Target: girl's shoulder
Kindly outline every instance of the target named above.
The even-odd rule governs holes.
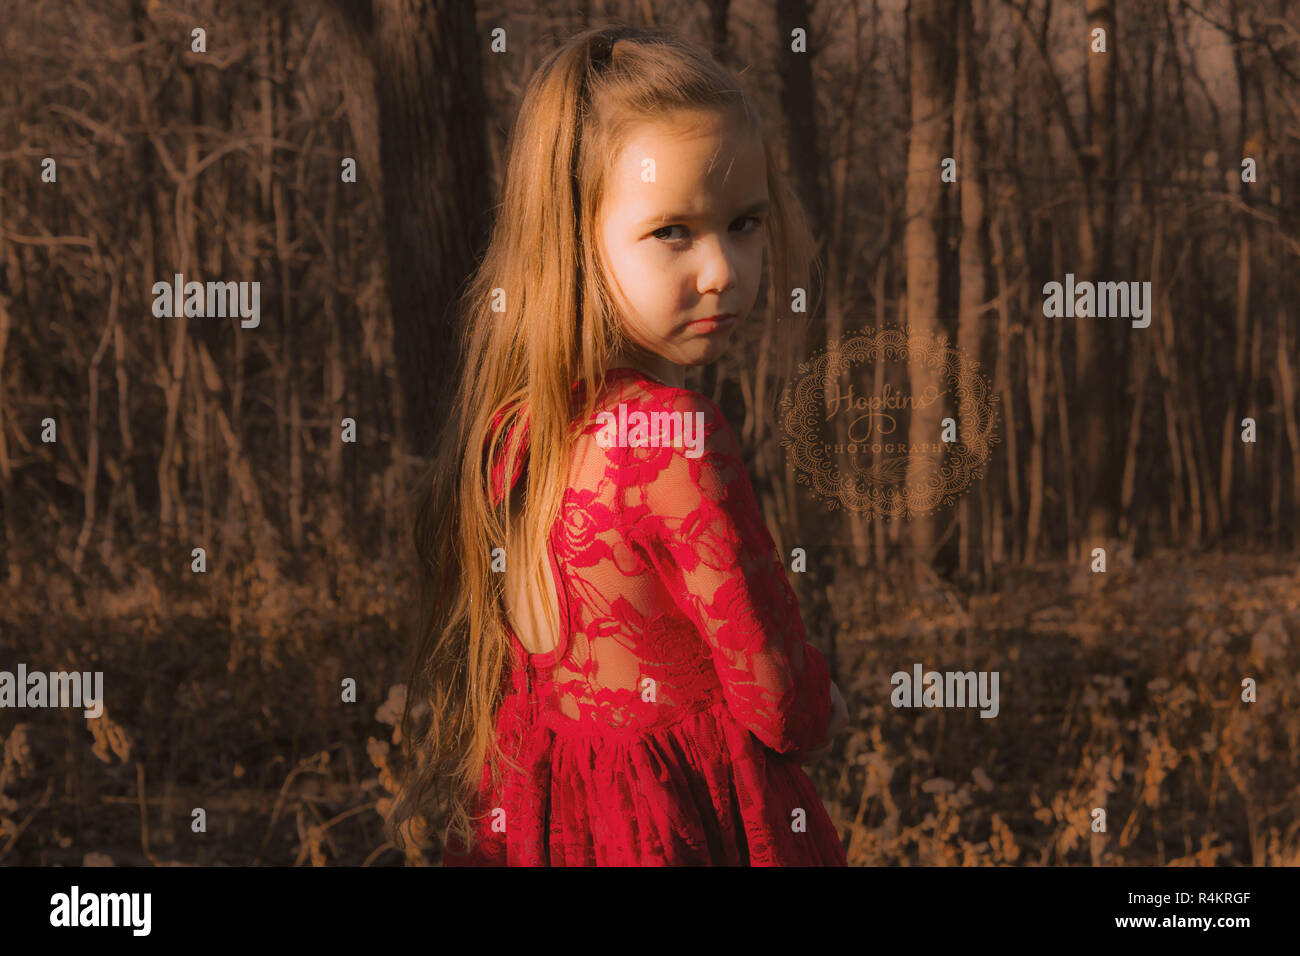
[[[612,475],[620,481],[643,483],[653,476],[661,482],[672,475],[698,483],[700,469],[742,472],[741,453],[735,436],[719,407],[710,398],[689,389],[665,384],[634,368],[607,369],[589,418],[582,418],[584,392],[581,381],[573,383],[575,417],[572,423],[576,469],[586,479],[570,474],[570,480],[582,486]],[[490,478],[494,503],[499,502],[506,487],[514,488],[527,466],[529,443],[526,415],[514,417],[508,429],[502,429],[506,408],[493,415],[487,446],[497,445],[498,453]],[[504,450],[516,429],[521,429],[519,454],[508,482]]]
[[[725,420],[715,403],[705,396],[689,389],[665,384],[636,369],[619,367],[607,371],[604,385],[595,404],[597,411],[615,411],[620,404],[634,404],[643,410],[661,410],[700,412],[715,426],[725,425]],[[575,396],[581,398],[581,383],[575,383]]]
[[[582,458],[590,454],[599,446],[598,455],[618,471],[633,468],[640,479],[667,469],[696,472],[701,467],[727,467],[740,463],[740,447],[720,408],[707,397],[690,389],[663,384],[636,370],[617,369],[607,374],[606,385],[594,404],[591,418],[578,423]],[[678,467],[670,464],[679,458]]]

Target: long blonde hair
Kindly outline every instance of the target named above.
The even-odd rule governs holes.
[[[813,246],[801,208],[779,172],[770,140],[737,76],[698,47],[663,29],[618,24],[577,34],[549,55],[529,81],[508,144],[502,201],[485,256],[459,303],[463,370],[430,467],[416,489],[414,539],[420,562],[418,633],[401,728],[409,747],[405,778],[386,820],[389,836],[402,850],[440,816],[465,849],[475,843],[470,806],[488,760],[494,786],[501,786],[501,760],[520,766],[496,741],[495,716],[511,661],[501,574],[492,571],[492,553],[521,528],[524,554],[511,554],[541,594],[547,593],[545,547],[564,492],[575,422],[591,420],[608,362],[626,345],[595,236],[610,171],[632,126],[683,110],[710,109],[739,119],[763,141],[771,209],[765,227],[769,276],[767,313],[776,333],[777,356],[793,356],[801,339],[799,318],[780,314],[794,288],[807,289]],[[522,514],[512,514],[511,494],[495,502],[489,481],[494,472],[510,475],[526,466]],[[584,383],[583,408],[572,406],[572,382]],[[422,729],[413,728],[413,712],[429,708]]]

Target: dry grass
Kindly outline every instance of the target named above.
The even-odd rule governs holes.
[[[1300,572],[1290,563],[1243,557],[1170,555],[1097,579],[1068,580],[1059,570],[1025,573],[1001,596],[944,599],[941,606],[892,610],[884,623],[845,622],[840,643],[840,681],[855,721],[815,777],[856,865],[1298,865],[1300,716]],[[393,585],[400,571],[329,546],[304,579],[286,581],[268,564],[250,564],[222,583],[168,585],[142,567],[123,586],[92,586],[53,565],[32,569],[20,592],[0,594],[5,668],[103,670],[107,705],[97,721],[71,710],[0,710],[0,862],[12,864],[394,865],[404,859],[383,837],[380,815],[394,788],[405,646],[399,630],[411,598]],[[894,710],[889,675],[918,661],[933,670],[997,670],[1000,674],[1001,714],[982,720],[975,710]],[[1241,680],[1258,681],[1258,703],[1241,702]],[[356,679],[357,704],[341,702],[341,680]],[[1092,810],[1106,809],[1106,833],[1091,832]],[[206,833],[192,830],[194,807],[206,812]]]
[[[941,606],[929,613],[913,608],[899,621],[850,646],[840,664],[856,726],[817,781],[842,832],[848,835],[851,865],[1297,865],[1300,861],[1300,766],[1300,647],[1300,573],[1294,561],[1233,556],[1165,554],[1120,575],[1067,579],[1063,572],[1025,576],[1013,593],[967,601],[960,616]],[[895,710],[888,701],[889,675],[918,661],[935,670],[998,670],[1002,709],[995,719],[981,719],[975,710]],[[1249,676],[1258,683],[1257,703],[1243,703],[1241,681]],[[1093,808],[1105,810],[1106,832],[1092,832]]]

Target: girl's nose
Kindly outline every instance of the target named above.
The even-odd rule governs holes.
[[[705,243],[701,253],[702,259],[698,281],[698,291],[701,295],[710,293],[719,294],[731,288],[736,283],[736,271],[724,240],[715,238]]]

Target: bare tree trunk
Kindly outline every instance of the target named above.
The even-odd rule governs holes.
[[[877,266],[873,287],[875,323],[874,333],[878,336],[885,326],[888,308],[887,285],[889,266],[889,256],[881,256]],[[884,523],[878,520],[872,524],[876,579],[884,572],[887,560],[886,539]],[[884,359],[878,350],[874,361],[872,395],[882,394],[884,386]],[[876,455],[872,452],[872,467],[875,463]]]
[[[810,51],[810,55],[784,55],[777,57],[782,112],[787,126],[789,160],[798,193],[804,204],[812,233],[823,250],[828,236],[825,193],[821,183],[824,161],[820,146],[823,140],[813,105],[818,101],[812,75],[811,57],[817,51]],[[807,29],[812,19],[807,0],[776,0],[778,34],[787,45],[795,28]],[[824,337],[819,318],[822,293],[815,274],[809,277],[813,287],[809,288],[810,326],[809,342],[819,342]]]
[[[162,449],[157,464],[160,537],[163,543],[162,554],[165,565],[171,563],[167,545],[176,541],[179,524],[176,513],[184,509],[175,480],[176,460],[182,456],[177,437],[178,421],[181,411],[181,395],[186,365],[188,321],[183,305],[183,301],[173,303],[173,318],[164,320],[164,332],[157,338],[159,343],[166,343],[166,326],[173,324],[170,359],[166,357],[160,347],[155,356],[159,364],[158,379],[163,385],[166,408]],[[188,282],[191,272],[191,245],[188,241],[187,221],[192,221],[189,207],[191,182],[173,173],[171,185],[175,192],[171,217],[172,256],[164,256]],[[175,165],[175,160],[164,160],[169,172]],[[186,172],[193,168],[187,162],[193,157],[187,154]],[[188,138],[193,141],[192,127]],[[155,141],[158,149],[164,148]]]
[[[344,516],[345,505],[343,444],[341,430],[342,420],[345,416],[346,369],[344,350],[344,333],[338,292],[331,288],[324,295],[324,309],[328,335],[326,362],[326,419],[324,433],[327,451],[327,477],[329,488],[329,503],[321,531],[329,541],[335,541],[347,525]],[[339,252],[336,233],[337,223],[338,190],[331,190],[327,201],[324,230],[332,273],[339,274]]]
[[[847,235],[846,212],[850,205],[849,180],[851,161],[859,149],[854,135],[861,124],[857,115],[863,80],[869,70],[859,68],[855,72],[843,107],[833,149],[834,159],[830,166],[831,210],[825,247],[827,260],[826,303],[826,343],[843,339],[845,332],[846,298],[850,293],[858,264],[864,257],[860,249],[850,247],[853,238]],[[868,566],[870,541],[868,523],[863,515],[851,512],[844,515],[852,546],[854,564],[860,570]],[[856,4],[850,12],[853,35],[855,65],[863,62],[861,47],[862,23]],[[848,445],[848,417],[836,417],[836,442]],[[840,467],[846,475],[854,468],[851,455],[846,452],[838,457]],[[829,373],[825,385],[829,390],[838,387],[840,375]]]
[[[823,137],[815,107],[817,100],[812,71],[812,58],[818,51],[811,49],[807,55],[782,55],[777,57],[780,102],[787,134],[786,141],[790,171],[821,256],[828,252],[828,229],[823,175],[825,161],[821,147]],[[833,580],[811,580],[797,575],[795,583],[809,632],[826,636],[819,645],[827,649],[833,675],[837,672],[835,610],[829,602]],[[827,341],[826,305],[819,275],[813,269],[808,278],[807,300],[809,310],[805,341],[814,347]],[[807,0],[776,0],[777,33],[788,45],[793,28],[807,28],[813,18]],[[811,543],[806,540],[826,517],[816,501],[795,494],[793,530],[806,548]],[[834,572],[833,562],[814,562],[816,566]],[[769,308],[781,308],[781,303],[770,303]]]
[[[8,384],[4,373],[6,352],[12,324],[8,296],[0,289],[0,510],[3,514],[8,583],[15,589],[21,584],[22,561],[18,551],[17,541],[13,518],[15,507],[13,492],[13,469],[7,442],[8,402]]]
[[[968,358],[983,365],[981,324],[986,300],[984,224],[985,212],[983,158],[980,107],[980,90],[976,47],[973,0],[959,0],[957,15],[957,71],[954,101],[954,145],[960,195],[961,227],[959,250],[958,345]],[[982,538],[979,499],[967,493],[960,500],[959,568],[964,575],[972,573],[972,553]],[[977,427],[977,422],[959,421],[959,441],[964,442],[967,429]]]
[[[1076,321],[1076,394],[1082,419],[1082,457],[1078,498],[1081,521],[1080,557],[1086,559],[1094,547],[1106,547],[1114,531],[1118,484],[1116,445],[1112,432],[1122,392],[1106,379],[1124,366],[1119,364],[1117,336],[1124,334],[1114,322],[1099,326],[1095,317]],[[1106,52],[1089,52],[1087,62],[1087,145],[1082,149],[1081,163],[1084,173],[1083,207],[1080,212],[1080,274],[1088,281],[1108,280],[1113,260],[1113,230],[1116,181],[1115,127],[1116,117],[1116,74],[1113,62],[1118,53],[1113,0],[1084,0],[1089,33],[1098,28],[1105,30]]]
[[[951,32],[956,13],[953,0],[911,0],[908,9],[908,33],[911,134],[908,147],[904,247],[907,281],[906,302],[908,330],[911,334],[934,335],[944,331],[940,318],[943,247],[940,236],[943,205],[941,160],[950,154],[952,135],[949,108],[952,99]],[[935,524],[933,514],[911,515],[909,530],[909,565],[914,584],[930,574],[929,567],[935,547]],[[941,399],[926,407],[911,409],[907,442],[913,446],[939,441],[941,421],[947,412]],[[941,391],[936,369],[924,367],[913,352],[908,355],[911,394],[920,396],[928,386]],[[926,483],[917,456],[909,456],[907,479],[908,491],[913,494]]]
[[[1025,340],[1026,373],[1031,434],[1027,473],[1028,493],[1028,506],[1024,530],[1023,561],[1032,565],[1037,558],[1042,531],[1044,500],[1044,475],[1045,459],[1049,348],[1049,335],[1042,316],[1031,316],[1026,325]]]
[[[397,369],[407,415],[406,433],[413,454],[428,453],[451,401],[449,386],[458,372],[459,354],[445,347],[449,334],[449,312],[465,277],[471,273],[487,236],[484,214],[490,205],[485,118],[488,114],[480,66],[481,39],[475,21],[475,4],[464,0],[373,0],[369,19],[379,112],[386,243]]]
[[[106,323],[98,345],[91,360],[88,371],[88,439],[87,464],[83,490],[84,510],[82,527],[78,536],[73,563],[74,574],[80,574],[86,548],[92,536],[96,513],[100,445],[99,424],[99,369],[109,341],[118,321],[119,293],[120,282],[114,274]]]
[[[1062,355],[1062,342],[1064,338],[1061,323],[1053,323],[1050,356],[1054,364],[1054,377],[1057,402],[1057,417],[1061,449],[1061,472],[1065,498],[1063,512],[1066,517],[1066,550],[1076,554],[1089,554],[1081,540],[1076,517],[1074,476],[1075,466],[1073,459],[1068,386]]]
[[[1291,331],[1285,302],[1294,301],[1280,296],[1277,307],[1278,345],[1276,354],[1277,392],[1281,398],[1282,415],[1291,456],[1291,503],[1292,513],[1300,513],[1300,411],[1300,398],[1297,394],[1296,375],[1292,364],[1297,352],[1297,337],[1300,333]],[[1275,504],[1273,525],[1276,532],[1280,525],[1280,504]],[[1290,537],[1293,544],[1296,539],[1294,529]],[[1279,256],[1284,254],[1279,249]]]
[[[1138,346],[1137,369],[1137,392],[1132,408],[1128,440],[1125,453],[1120,496],[1120,511],[1126,524],[1123,532],[1129,541],[1134,542],[1145,516],[1133,514],[1132,510],[1135,495],[1139,453],[1142,435],[1142,422],[1146,388],[1149,377],[1152,355],[1155,346],[1149,337],[1144,336]],[[1161,280],[1160,271],[1163,252],[1163,218],[1156,212],[1151,225],[1152,245],[1150,272],[1152,289],[1159,289]]]
[[[157,468],[160,507],[159,522],[162,539],[165,544],[177,541],[178,522],[174,512],[178,509],[183,510],[183,504],[175,490],[175,459],[179,457],[177,437],[181,392],[186,367],[187,319],[182,302],[172,319],[163,322],[175,322],[170,367],[160,368],[160,377],[165,383],[166,414],[162,449]],[[179,232],[176,237],[180,252],[177,260],[177,270],[184,276],[188,276],[190,267],[189,246]],[[177,184],[177,206],[184,209],[184,186]],[[183,215],[178,213],[178,226]]]
[[[1232,524],[1232,493],[1238,436],[1238,411],[1250,389],[1247,370],[1251,322],[1252,236],[1252,221],[1248,213],[1237,216],[1239,222],[1237,270],[1235,341],[1232,385],[1228,390],[1221,440],[1219,478],[1219,508],[1226,528]],[[1250,126],[1250,78],[1240,43],[1233,45],[1233,55],[1238,91],[1238,118],[1235,155],[1246,156],[1247,132]],[[1236,180],[1234,191],[1248,210],[1251,203],[1251,196]],[[1234,3],[1231,8],[1234,29],[1238,28],[1238,6]]]
[[[125,330],[120,320],[114,332],[114,359],[118,406],[118,428],[122,445],[121,458],[127,514],[132,532],[137,534],[143,527],[135,474],[135,445],[130,416],[129,374]],[[137,173],[133,193],[137,214],[137,223],[141,236],[141,288],[151,288],[153,282],[162,277],[155,274],[155,237],[157,233],[154,184],[155,168],[154,151],[146,136],[141,134],[137,139],[132,162]],[[145,132],[151,130],[146,83],[140,56],[132,57],[127,71],[136,105],[136,120]],[[144,27],[147,22],[143,0],[131,0],[131,42],[142,47],[145,39]]]
[[[995,220],[990,227],[990,240],[996,268],[998,321],[997,334],[997,350],[993,372],[993,389],[1004,407],[1004,426],[1008,448],[1002,459],[990,472],[988,487],[991,513],[985,564],[986,580],[994,573],[994,568],[1005,560],[1005,527],[1002,503],[1002,486],[1007,485],[1013,517],[1019,514],[1018,488],[1016,482],[1016,423],[1013,398],[1014,383],[1011,376],[1009,347],[1010,337],[1011,289],[1008,281],[1005,245],[1000,224]]]
[[[208,434],[210,417],[209,408],[211,404],[208,393],[209,386],[219,389],[219,382],[214,380],[210,382],[201,373],[201,368],[194,353],[195,345],[199,340],[197,336],[190,343],[189,365],[195,370],[188,383],[194,406],[194,426],[190,432],[193,437],[195,446],[189,457],[189,471],[186,478],[190,489],[196,481],[200,488],[201,506],[198,518],[198,530],[199,540],[206,549],[212,550],[211,523],[211,474],[213,470],[210,466]]]
[[[295,376],[290,382],[289,418],[290,428],[289,499],[290,533],[290,542],[296,556],[301,556],[304,545],[303,510],[302,420],[301,397],[301,388]]]
[[[1261,497],[1258,452],[1257,443],[1244,443],[1243,452],[1242,479],[1243,490],[1246,500],[1245,512],[1247,529],[1246,537],[1253,547],[1257,542],[1259,511],[1257,504]],[[1264,365],[1262,355],[1262,343],[1265,333],[1263,320],[1252,321],[1252,340],[1248,375],[1250,384],[1246,397],[1246,414],[1258,423],[1259,417],[1259,396],[1261,384],[1264,380]],[[1235,434],[1240,441],[1240,430]],[[1240,429],[1240,419],[1236,424]]]
[[[196,373],[188,379],[194,405],[194,426],[189,430],[195,445],[188,457],[187,490],[198,484],[200,506],[196,530],[191,530],[210,554],[213,549],[212,528],[212,492],[211,481],[214,470],[209,460],[210,447],[209,434],[211,419],[208,409],[217,400],[209,392],[219,395],[220,381],[218,377],[201,375],[201,367],[191,354],[189,363]],[[197,279],[220,278],[219,274],[210,269],[210,261],[218,258],[221,242],[209,243],[198,226],[199,210],[208,210],[217,193],[205,183],[208,178],[197,174],[193,184],[189,239]],[[201,159],[197,132],[206,126],[205,80],[212,75],[207,71],[195,70],[187,78],[190,118],[193,132],[187,144],[187,168],[197,168]],[[195,340],[207,342],[210,352],[218,350],[221,335],[227,330],[227,325],[203,320],[197,326],[189,348],[193,349]]]
[[[1244,392],[1248,389],[1247,370],[1250,335],[1251,229],[1249,219],[1242,219],[1238,240],[1235,340],[1232,388],[1228,388],[1228,394],[1221,436],[1219,479],[1219,509],[1226,525],[1231,525],[1233,474],[1236,450],[1239,444],[1237,423],[1239,403]]]
[[[127,364],[124,324],[119,321],[114,330],[114,361],[118,403],[118,427],[121,443],[121,481],[123,485],[128,517],[132,530],[140,527],[141,519],[134,473],[134,440],[130,422],[129,374]]]
[[[1165,323],[1158,326],[1155,347],[1156,362],[1162,377],[1162,395],[1172,477],[1169,498],[1169,526],[1171,539],[1178,544],[1182,542],[1182,523],[1186,506],[1183,478],[1183,455],[1177,411],[1177,370],[1173,336],[1173,323]],[[1168,305],[1168,295],[1161,295],[1161,306]]]
[[[1184,391],[1184,414],[1188,418],[1194,456],[1190,464],[1190,472],[1197,487],[1193,500],[1197,507],[1197,545],[1203,541],[1203,535],[1212,540],[1218,537],[1221,527],[1216,496],[1214,490],[1212,457],[1202,424],[1205,420],[1200,407],[1200,389],[1189,385]],[[1199,519],[1203,510],[1204,524]]]

